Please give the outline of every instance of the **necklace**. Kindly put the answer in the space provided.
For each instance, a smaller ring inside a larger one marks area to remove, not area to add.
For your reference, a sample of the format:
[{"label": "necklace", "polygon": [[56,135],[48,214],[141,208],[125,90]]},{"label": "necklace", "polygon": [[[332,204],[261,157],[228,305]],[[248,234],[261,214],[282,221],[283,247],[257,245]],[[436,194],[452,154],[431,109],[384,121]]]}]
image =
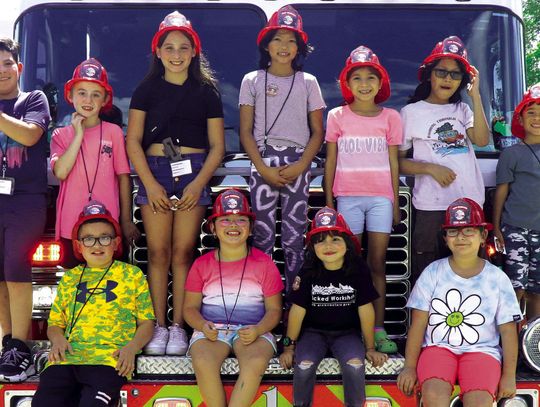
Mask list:
[{"label": "necklace", "polygon": [[248,256],[249,256],[249,248],[244,261],[242,272],[238,289],[233,307],[230,314],[228,314],[227,308],[224,295],[223,279],[221,265],[221,261],[220,250],[219,248],[217,252],[218,258],[218,266],[219,270],[221,291],[226,320],[227,330],[228,334],[230,327],[230,323],[233,314],[235,310],[241,289],[246,268]]},{"label": "necklace", "polygon": [[92,195],[94,187],[96,183],[99,168],[100,160],[100,155],[102,148],[103,137],[102,128],[102,122],[100,122],[100,142],[98,151],[97,162],[95,171],[92,184],[90,186],[90,182],[83,149],[81,144],[81,153],[86,179],[88,191],[88,201],[92,201]]},{"label": "necklace", "polygon": [[82,279],[86,269],[86,263],[85,263],[79,279],[79,281],[76,287],[75,293],[75,297],[73,301],[73,304],[71,320],[69,327],[69,333],[66,332],[65,336],[68,340],[83,310],[90,299],[98,288],[105,276],[107,274],[114,263],[114,260],[107,268],[99,280],[94,289],[89,290],[90,294],[84,301],[82,307],[75,317],[75,310],[77,302],[77,294],[82,281]]}]

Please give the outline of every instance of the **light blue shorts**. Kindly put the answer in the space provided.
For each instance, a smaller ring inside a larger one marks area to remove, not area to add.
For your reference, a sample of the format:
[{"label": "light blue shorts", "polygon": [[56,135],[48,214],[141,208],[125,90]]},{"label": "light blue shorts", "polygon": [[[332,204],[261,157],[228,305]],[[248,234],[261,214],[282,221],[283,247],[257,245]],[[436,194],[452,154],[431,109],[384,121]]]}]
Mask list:
[{"label": "light blue shorts", "polygon": [[[218,335],[217,340],[226,343],[232,350],[234,342],[240,338],[237,332],[243,325],[229,325],[228,331],[226,328],[226,324],[214,324],[215,328],[218,329]],[[194,330],[190,341],[189,346],[187,353],[188,357],[190,354],[190,350],[193,344],[199,340],[206,338],[202,331]],[[268,332],[260,336],[260,337],[268,341],[271,345],[275,354],[277,351],[277,347],[276,340],[273,334]]]},{"label": "light blue shorts", "polygon": [[370,232],[391,233],[393,220],[393,205],[390,199],[385,197],[355,196],[337,196],[337,209],[343,216],[345,220],[354,234],[362,234],[364,230],[364,224],[366,224],[366,230]]}]

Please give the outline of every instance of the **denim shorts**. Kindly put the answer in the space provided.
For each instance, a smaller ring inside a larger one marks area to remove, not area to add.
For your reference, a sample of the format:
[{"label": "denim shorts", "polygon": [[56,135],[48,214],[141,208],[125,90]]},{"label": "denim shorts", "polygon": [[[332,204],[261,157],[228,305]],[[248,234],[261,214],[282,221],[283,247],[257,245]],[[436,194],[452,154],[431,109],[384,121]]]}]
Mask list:
[{"label": "denim shorts", "polygon": [[[192,173],[173,178],[169,158],[160,156],[146,156],[148,165],[154,177],[165,189],[168,197],[175,195],[179,198],[181,198],[185,187],[196,178],[202,167],[206,158],[206,154],[202,153],[196,153],[192,154],[183,154],[183,158],[191,160]],[[148,197],[143,183],[138,180],[139,187],[136,199],[137,205],[144,205],[148,204]],[[198,201],[198,205],[207,206],[211,204],[210,190],[209,186],[205,186]]]},{"label": "denim shorts", "polygon": [[[213,325],[218,329],[218,335],[217,340],[226,343],[232,350],[234,341],[239,340],[239,336],[237,332],[243,325],[230,325],[228,330],[224,328],[226,328],[226,324],[221,324],[217,323]],[[202,331],[194,330],[189,344],[189,348],[187,354],[189,356],[189,351],[194,343],[202,339],[206,338]],[[273,334],[269,332],[259,336],[269,342],[273,349],[275,354],[277,351],[277,347],[276,340]]]},{"label": "denim shorts", "polygon": [[391,233],[393,220],[393,206],[392,202],[389,198],[377,196],[337,196],[337,209],[342,215],[353,233],[357,235],[363,233],[365,223],[367,232]]}]

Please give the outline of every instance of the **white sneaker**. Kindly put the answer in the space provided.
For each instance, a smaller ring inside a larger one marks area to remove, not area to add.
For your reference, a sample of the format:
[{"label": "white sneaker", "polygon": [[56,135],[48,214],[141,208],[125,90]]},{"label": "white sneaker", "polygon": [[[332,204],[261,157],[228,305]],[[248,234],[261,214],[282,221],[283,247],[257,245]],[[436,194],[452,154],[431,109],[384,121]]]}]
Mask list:
[{"label": "white sneaker", "polygon": [[162,327],[156,324],[154,328],[154,332],[152,338],[148,344],[144,348],[144,353],[148,355],[164,355],[166,350],[169,337],[169,332],[166,327]]},{"label": "white sneaker", "polygon": [[174,324],[169,327],[169,335],[165,353],[168,355],[184,355],[188,348],[188,343],[187,336],[185,330],[181,328],[178,324]]}]

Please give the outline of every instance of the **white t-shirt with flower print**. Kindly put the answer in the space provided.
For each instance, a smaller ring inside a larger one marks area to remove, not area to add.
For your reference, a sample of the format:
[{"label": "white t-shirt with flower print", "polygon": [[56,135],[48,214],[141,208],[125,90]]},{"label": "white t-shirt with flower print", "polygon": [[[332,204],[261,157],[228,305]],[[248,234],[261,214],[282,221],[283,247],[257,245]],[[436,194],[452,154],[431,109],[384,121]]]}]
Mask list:
[{"label": "white t-shirt with flower print", "polygon": [[500,338],[498,326],[510,322],[519,322],[522,317],[513,287],[507,275],[500,269],[486,261],[483,270],[476,276],[469,278],[462,278],[451,269],[448,257],[431,263],[422,273],[416,283],[407,303],[407,307],[429,312],[429,319],[422,347],[435,345],[446,348],[456,354],[471,352],[481,352],[491,355],[500,362],[502,358],[502,352],[499,343]]}]

